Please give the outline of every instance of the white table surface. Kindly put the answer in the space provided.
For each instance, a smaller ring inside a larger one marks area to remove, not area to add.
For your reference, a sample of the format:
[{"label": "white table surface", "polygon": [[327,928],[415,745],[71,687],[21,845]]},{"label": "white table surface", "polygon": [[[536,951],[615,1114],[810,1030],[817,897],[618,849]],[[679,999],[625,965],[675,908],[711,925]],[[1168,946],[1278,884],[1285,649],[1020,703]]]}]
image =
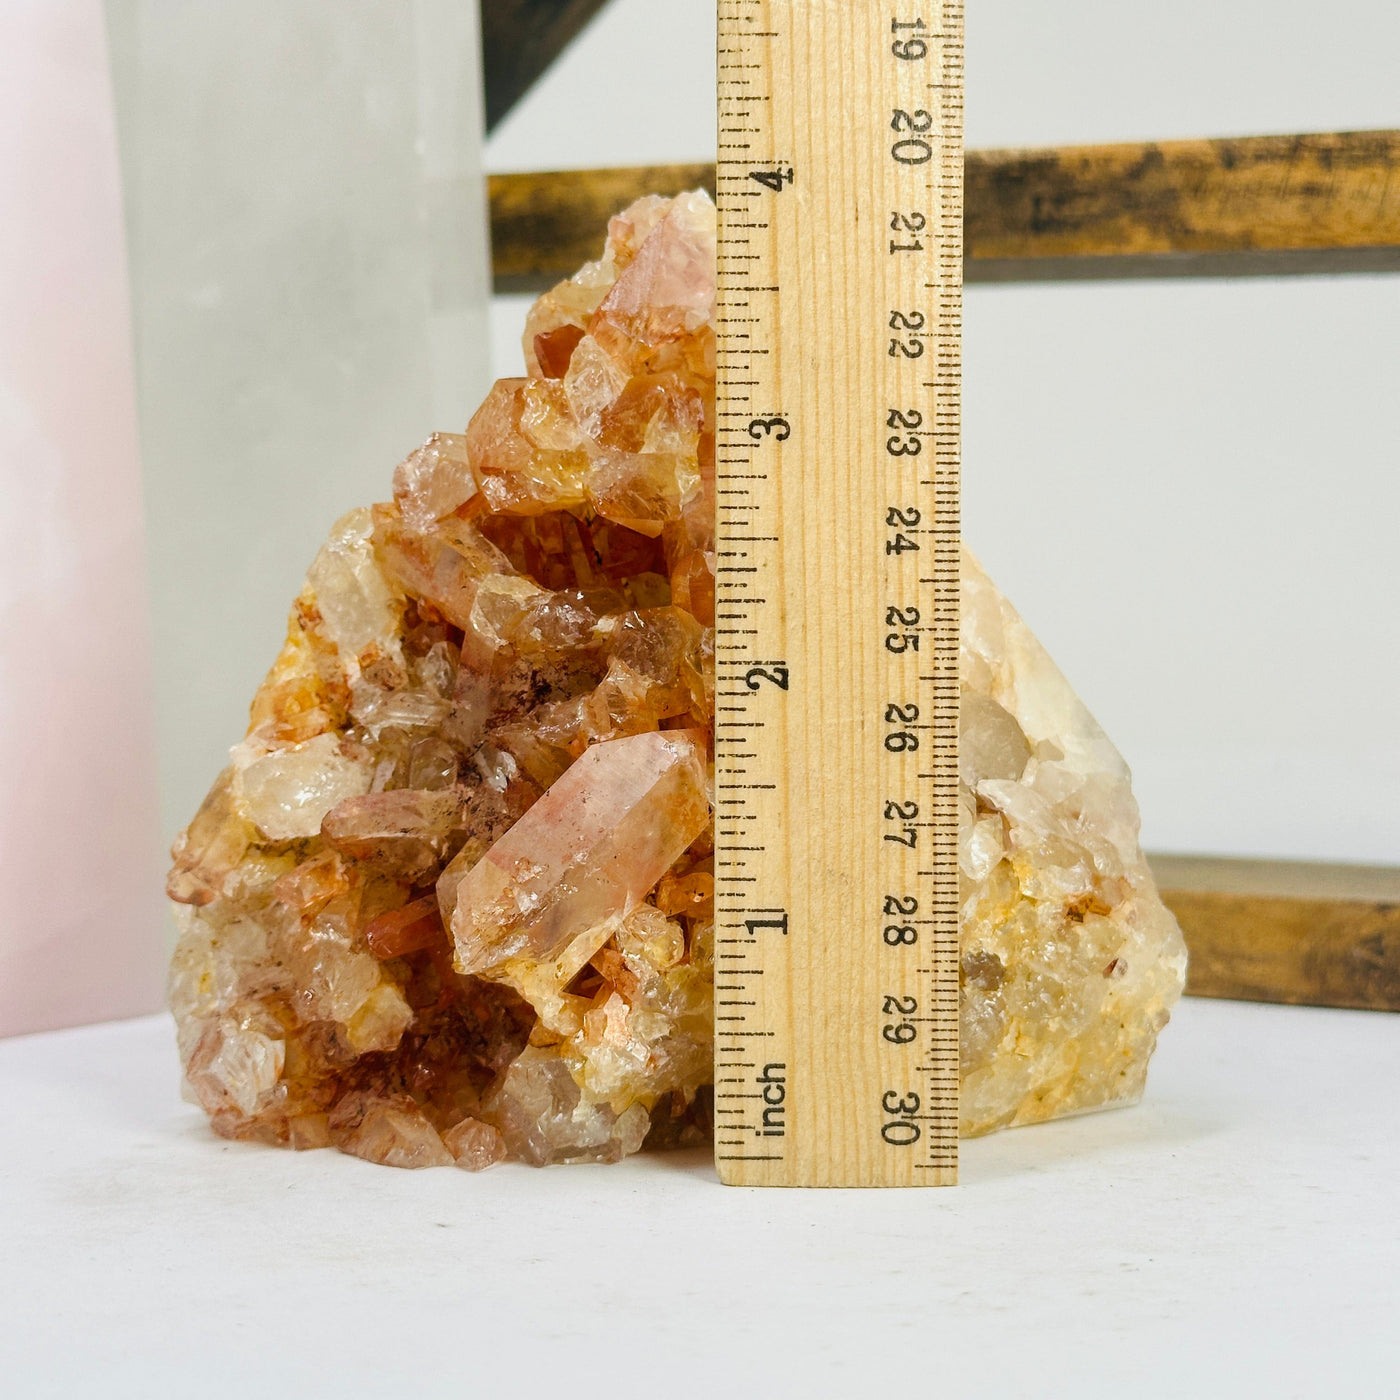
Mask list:
[{"label": "white table surface", "polygon": [[221,1142],[177,1096],[170,1024],[160,1017],[0,1042],[0,1394],[7,1396],[595,1396],[1400,1395],[1400,1017],[1186,1000],[1165,1035],[1142,1106],[965,1143],[961,1187],[942,1191],[760,1191],[721,1188],[704,1154],[641,1157],[613,1167],[407,1172],[375,1167],[330,1151],[302,1154]]}]

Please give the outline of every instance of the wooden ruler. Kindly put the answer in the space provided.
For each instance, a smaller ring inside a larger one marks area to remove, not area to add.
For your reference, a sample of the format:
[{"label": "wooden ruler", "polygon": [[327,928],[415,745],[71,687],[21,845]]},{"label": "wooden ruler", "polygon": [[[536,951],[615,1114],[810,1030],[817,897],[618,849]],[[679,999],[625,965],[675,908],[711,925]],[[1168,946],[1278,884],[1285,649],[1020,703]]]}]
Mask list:
[{"label": "wooden ruler", "polygon": [[718,0],[719,255],[716,810],[716,1163],[724,1183],[755,1185],[922,1185],[956,1180],[958,1113],[957,789],[963,5],[956,0]]}]

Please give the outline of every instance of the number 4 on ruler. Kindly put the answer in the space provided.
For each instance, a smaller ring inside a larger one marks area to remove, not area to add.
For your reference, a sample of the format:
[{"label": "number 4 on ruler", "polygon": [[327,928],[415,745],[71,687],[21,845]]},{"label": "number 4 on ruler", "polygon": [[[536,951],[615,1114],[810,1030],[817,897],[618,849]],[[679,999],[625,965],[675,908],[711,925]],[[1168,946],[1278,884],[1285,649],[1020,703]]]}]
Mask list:
[{"label": "number 4 on ruler", "polygon": [[750,178],[776,192],[781,192],[785,184],[793,183],[794,173],[791,166],[778,166],[771,170],[756,170],[750,172]]}]

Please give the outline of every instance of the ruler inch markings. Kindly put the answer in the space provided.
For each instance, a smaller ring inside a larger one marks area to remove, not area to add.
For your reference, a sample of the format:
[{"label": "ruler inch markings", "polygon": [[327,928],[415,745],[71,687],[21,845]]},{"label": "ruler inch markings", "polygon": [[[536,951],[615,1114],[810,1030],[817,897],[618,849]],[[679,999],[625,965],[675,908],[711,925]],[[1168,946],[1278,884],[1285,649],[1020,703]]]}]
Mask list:
[{"label": "ruler inch markings", "polygon": [[720,249],[717,320],[717,558],[721,597],[715,635],[721,713],[716,724],[716,1166],[725,1184],[882,1186],[952,1184],[958,1156],[957,758],[962,216],[962,0],[720,0],[717,193]]}]

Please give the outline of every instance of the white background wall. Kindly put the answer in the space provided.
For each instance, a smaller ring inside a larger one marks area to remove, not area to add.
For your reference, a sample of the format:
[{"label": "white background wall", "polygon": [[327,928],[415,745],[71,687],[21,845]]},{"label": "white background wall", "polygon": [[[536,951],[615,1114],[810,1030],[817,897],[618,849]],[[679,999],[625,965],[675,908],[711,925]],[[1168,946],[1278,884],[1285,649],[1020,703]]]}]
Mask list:
[{"label": "white background wall", "polygon": [[[969,288],[966,305],[965,533],[1134,765],[1148,847],[1400,863],[1400,274],[1386,276]],[[1168,6],[1092,0],[968,0],[967,139],[974,147],[1400,127],[1400,7],[1387,0],[1179,0]],[[489,140],[488,169],[543,169],[713,158],[714,0],[615,0]],[[517,372],[525,298],[497,298],[492,323],[497,373]]]}]

